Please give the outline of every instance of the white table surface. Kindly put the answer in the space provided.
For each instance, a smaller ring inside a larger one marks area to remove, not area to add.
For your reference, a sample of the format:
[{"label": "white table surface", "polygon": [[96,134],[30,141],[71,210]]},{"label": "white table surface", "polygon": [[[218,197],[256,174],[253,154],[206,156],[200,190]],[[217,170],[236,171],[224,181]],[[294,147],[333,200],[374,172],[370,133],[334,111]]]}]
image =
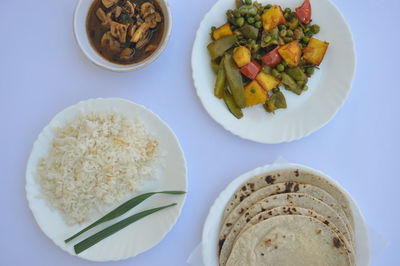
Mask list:
[{"label": "white table surface", "polygon": [[208,116],[196,95],[191,76],[190,56],[196,30],[203,16],[216,0],[190,1],[170,0],[174,21],[171,39],[165,51],[158,60],[144,69],[130,73],[113,73],[96,67],[84,57],[74,40],[72,29],[72,16],[75,4],[73,0],[49,1],[1,0],[0,28],[1,38],[0,91],[2,123],[0,160],[2,168],[0,194],[0,265],[92,265],[96,264],[67,254],[57,247],[39,230],[28,207],[25,195],[25,166],[33,143],[39,133],[56,113],[68,106],[89,98],[102,97],[123,97],[150,108],[169,124],[179,138],[187,160],[189,184],[189,193],[182,214],[174,228],[159,245],[137,257],[104,265],[185,265],[187,257],[200,240],[203,223],[210,207],[217,195],[233,178],[256,167],[270,163],[281,155],[291,162],[300,163],[323,171],[338,180],[354,197],[366,218],[368,225],[391,243],[373,260],[373,265],[400,265],[399,197],[400,175],[400,125],[399,46],[400,38],[398,34],[400,1],[396,0],[379,1],[367,0],[361,1],[333,0],[349,23],[355,39],[357,54],[357,69],[352,91],[344,106],[330,123],[320,130],[299,141],[276,145],[264,145],[241,139],[226,131]]}]

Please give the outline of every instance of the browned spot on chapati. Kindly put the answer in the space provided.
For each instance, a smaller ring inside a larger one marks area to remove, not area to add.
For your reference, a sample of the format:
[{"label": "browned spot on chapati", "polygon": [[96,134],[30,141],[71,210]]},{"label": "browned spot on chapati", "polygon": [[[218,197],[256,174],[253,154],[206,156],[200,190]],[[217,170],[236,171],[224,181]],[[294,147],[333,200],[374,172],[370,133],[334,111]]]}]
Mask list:
[{"label": "browned spot on chapati", "polygon": [[231,225],[232,227],[232,223],[226,223],[226,226],[230,227]]},{"label": "browned spot on chapati", "polygon": [[267,177],[266,175],[265,181],[269,184],[273,184],[275,180],[272,176],[268,175]]},{"label": "browned spot on chapati", "polygon": [[266,239],[268,240],[264,240],[264,246],[268,248],[269,246],[270,248],[271,244],[272,240],[270,239]]},{"label": "browned spot on chapati", "polygon": [[242,191],[246,191],[247,189],[246,185],[245,187],[244,185],[242,188]]},{"label": "browned spot on chapati", "polygon": [[294,187],[293,191],[296,192],[299,190],[299,186],[297,183]]},{"label": "browned spot on chapati", "polygon": [[336,248],[340,248],[341,246],[341,242],[339,238],[335,237],[333,239],[333,243]]},{"label": "browned spot on chapati", "polygon": [[323,223],[327,225],[329,225],[329,221],[327,220],[326,219]]},{"label": "browned spot on chapati", "polygon": [[286,182],[286,187],[285,192],[287,193],[291,192],[292,186],[293,188],[293,183],[292,182],[288,182],[287,184]]},{"label": "browned spot on chapati", "polygon": [[321,234],[322,230],[317,230],[316,234]]},{"label": "browned spot on chapati", "polygon": [[298,169],[294,171],[296,177],[300,176],[299,175],[299,170]]}]

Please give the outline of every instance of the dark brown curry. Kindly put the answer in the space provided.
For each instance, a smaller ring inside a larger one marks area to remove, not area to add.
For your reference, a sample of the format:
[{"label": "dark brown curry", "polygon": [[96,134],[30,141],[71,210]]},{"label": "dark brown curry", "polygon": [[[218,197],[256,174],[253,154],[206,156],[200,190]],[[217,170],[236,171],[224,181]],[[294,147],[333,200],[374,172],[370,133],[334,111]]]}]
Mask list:
[{"label": "dark brown curry", "polygon": [[98,53],[104,58],[111,62],[124,65],[138,63],[151,55],[159,46],[164,33],[164,16],[158,3],[153,0],[94,0],[88,12],[86,23],[87,34],[91,44]]}]

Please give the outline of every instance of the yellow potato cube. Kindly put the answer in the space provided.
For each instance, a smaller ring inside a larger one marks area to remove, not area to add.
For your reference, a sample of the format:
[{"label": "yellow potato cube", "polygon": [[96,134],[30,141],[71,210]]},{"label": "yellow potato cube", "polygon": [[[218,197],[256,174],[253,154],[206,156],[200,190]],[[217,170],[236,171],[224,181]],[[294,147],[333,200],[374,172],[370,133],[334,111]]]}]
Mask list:
[{"label": "yellow potato cube", "polygon": [[256,79],[263,89],[267,91],[267,92],[277,87],[281,84],[280,80],[271,75],[261,72],[256,76]]},{"label": "yellow potato cube", "polygon": [[303,50],[303,56],[304,60],[312,64],[319,66],[323,59],[329,44],[329,43],[313,38],[311,38],[307,46]]},{"label": "yellow potato cube", "polygon": [[265,103],[268,97],[268,95],[266,91],[260,86],[256,80],[252,80],[249,84],[245,86],[244,90],[246,103],[246,107],[253,106],[261,103]]},{"label": "yellow potato cube", "polygon": [[233,33],[230,27],[229,23],[227,23],[216,29],[212,32],[212,36],[214,40],[217,40],[223,37],[230,35],[234,34]]},{"label": "yellow potato cube", "polygon": [[244,46],[239,46],[235,51],[233,55],[233,58],[236,64],[239,68],[248,64],[251,60],[251,53],[249,49]]},{"label": "yellow potato cube", "polygon": [[269,31],[273,29],[279,25],[285,23],[286,21],[281,8],[280,6],[274,5],[261,16],[263,27],[265,31]]},{"label": "yellow potato cube", "polygon": [[301,54],[301,49],[297,40],[295,40],[279,48],[278,51],[281,56],[286,62],[290,67],[296,67],[298,64],[300,60]]}]

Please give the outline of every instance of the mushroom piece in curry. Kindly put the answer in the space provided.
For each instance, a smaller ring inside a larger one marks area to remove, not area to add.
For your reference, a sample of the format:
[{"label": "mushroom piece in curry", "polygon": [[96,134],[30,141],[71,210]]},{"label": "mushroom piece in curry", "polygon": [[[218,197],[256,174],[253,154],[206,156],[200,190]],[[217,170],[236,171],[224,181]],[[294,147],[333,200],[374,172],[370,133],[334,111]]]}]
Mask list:
[{"label": "mushroom piece in curry", "polygon": [[159,45],[163,36],[164,26],[163,14],[159,5],[155,0],[95,0],[89,10],[87,21],[87,32],[92,45],[98,53],[106,59],[114,63],[123,64],[131,64],[139,62],[151,55],[155,51]]}]

